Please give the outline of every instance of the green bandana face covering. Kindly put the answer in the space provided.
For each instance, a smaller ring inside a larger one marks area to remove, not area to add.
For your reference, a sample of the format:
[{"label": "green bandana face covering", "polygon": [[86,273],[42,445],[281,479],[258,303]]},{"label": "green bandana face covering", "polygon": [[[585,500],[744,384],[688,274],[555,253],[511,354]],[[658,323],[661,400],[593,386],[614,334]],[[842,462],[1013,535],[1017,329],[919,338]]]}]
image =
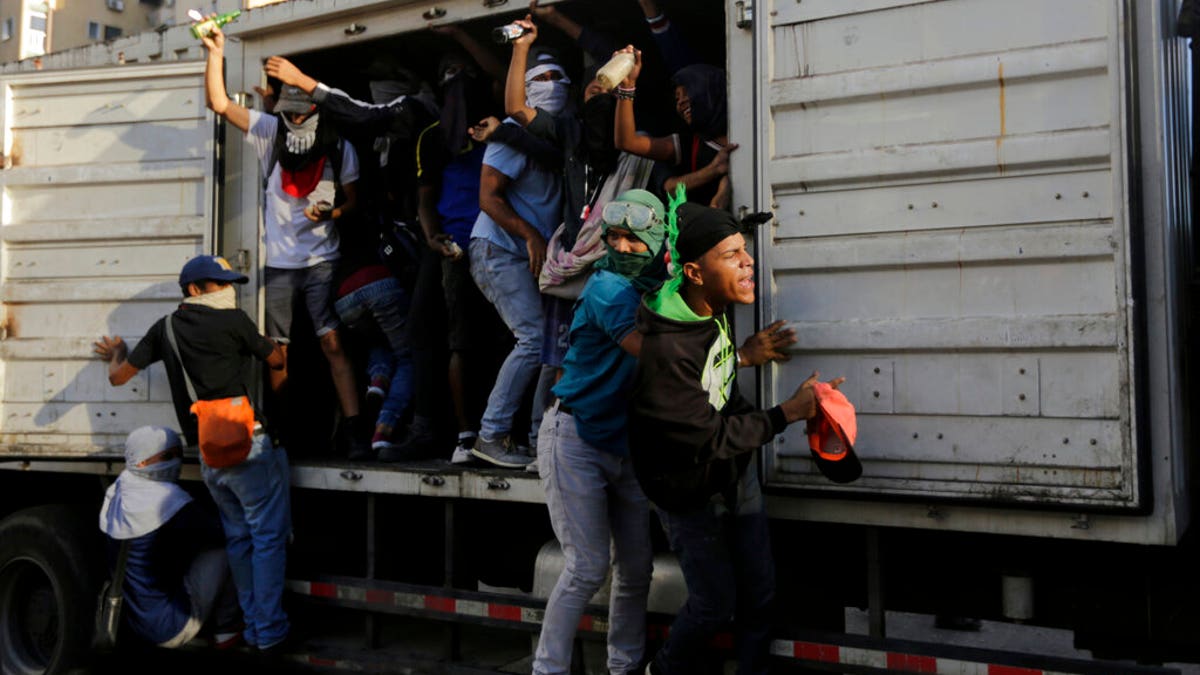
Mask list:
[{"label": "green bandana face covering", "polygon": [[[612,215],[613,223],[606,216],[603,226],[606,256],[595,263],[595,268],[606,270],[635,281],[650,267],[656,256],[661,253],[665,231],[663,217],[665,210],[659,200],[647,190],[627,190],[604,207],[603,216]],[[649,251],[638,253],[624,253],[616,251],[608,244],[607,235],[610,228],[619,228],[628,230],[648,247]],[[626,204],[645,208],[625,208]]]},{"label": "green bandana face covering", "polygon": [[[605,242],[607,252],[606,257],[597,263],[598,267],[631,279],[638,277],[642,272],[653,260],[653,256],[650,252],[634,253],[624,253],[616,251]],[[601,267],[600,262],[606,263]]]}]

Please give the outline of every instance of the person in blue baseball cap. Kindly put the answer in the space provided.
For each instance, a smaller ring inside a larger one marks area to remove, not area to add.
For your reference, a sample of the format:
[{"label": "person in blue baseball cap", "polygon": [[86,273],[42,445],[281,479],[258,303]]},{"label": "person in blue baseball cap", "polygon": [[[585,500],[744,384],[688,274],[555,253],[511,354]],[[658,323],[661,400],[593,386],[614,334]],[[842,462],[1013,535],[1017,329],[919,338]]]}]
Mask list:
[{"label": "person in blue baseball cap", "polygon": [[[202,255],[190,259],[184,266],[179,275],[179,283],[184,293],[185,297],[189,296],[188,285],[205,281],[228,282],[243,284],[248,282],[248,277],[236,271],[222,256]],[[232,285],[228,290],[233,291]]]},{"label": "person in blue baseball cap", "polygon": [[[120,337],[104,336],[93,345],[95,353],[108,362],[109,382],[116,387],[124,384],[155,362],[163,361],[179,425],[189,446],[199,445],[198,423],[191,411],[194,402],[241,398],[240,405],[252,405],[248,396],[255,357],[273,370],[284,369],[285,354],[275,342],[261,334],[249,316],[237,307],[236,285],[249,280],[220,256],[195,256],[182,267],[178,280],[185,299],[173,312],[155,322],[131,351]],[[277,649],[289,635],[289,621],[282,607],[287,542],[291,528],[287,454],[264,432],[265,421],[256,409],[254,431],[248,453],[240,462],[212,467],[201,455],[202,477],[219,509],[229,563],[246,624],[242,637],[247,644],[266,650]]]}]

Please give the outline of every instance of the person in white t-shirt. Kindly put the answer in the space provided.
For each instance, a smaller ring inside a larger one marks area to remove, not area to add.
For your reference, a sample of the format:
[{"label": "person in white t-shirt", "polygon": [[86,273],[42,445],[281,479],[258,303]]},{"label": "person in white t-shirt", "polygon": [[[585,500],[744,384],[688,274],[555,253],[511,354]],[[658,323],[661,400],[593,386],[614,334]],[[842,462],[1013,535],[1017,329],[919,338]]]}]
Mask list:
[{"label": "person in white t-shirt", "polygon": [[[273,339],[290,338],[293,308],[302,301],[311,318],[322,349],[330,365],[332,377],[344,418],[340,434],[352,457],[369,454],[367,441],[372,426],[361,418],[353,367],[339,337],[339,321],[333,307],[333,279],[340,246],[335,223],[353,211],[357,203],[356,182],[359,176],[358,159],[351,144],[340,139],[330,124],[324,124],[311,97],[296,87],[284,86],[271,115],[246,108],[228,99],[223,76],[224,34],[216,28],[209,37],[201,38],[208,51],[205,79],[207,106],[245,134],[260,160],[262,173],[268,177],[264,190],[264,243],[266,250],[266,334]],[[282,376],[272,378],[272,388],[279,389],[286,380],[286,370]]]}]

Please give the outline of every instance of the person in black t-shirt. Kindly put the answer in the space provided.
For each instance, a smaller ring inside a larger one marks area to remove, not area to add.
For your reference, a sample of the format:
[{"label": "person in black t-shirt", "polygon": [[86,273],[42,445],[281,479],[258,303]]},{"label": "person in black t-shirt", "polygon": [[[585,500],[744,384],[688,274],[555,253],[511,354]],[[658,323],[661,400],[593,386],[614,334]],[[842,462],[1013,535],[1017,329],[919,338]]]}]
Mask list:
[{"label": "person in black t-shirt", "polygon": [[[94,351],[109,364],[109,382],[118,387],[158,360],[164,361],[177,416],[190,446],[198,443],[197,425],[190,413],[192,402],[184,375],[190,377],[199,400],[214,400],[247,395],[252,357],[263,361],[274,370],[283,369],[285,361],[281,348],[260,333],[247,315],[236,307],[235,283],[247,283],[247,277],[233,270],[227,261],[217,256],[197,256],[184,265],[178,280],[186,298],[174,312],[155,323],[131,352],[121,338],[104,336],[94,344]],[[286,639],[290,627],[282,606],[287,541],[291,528],[288,463],[283,448],[276,448],[262,430],[262,417],[256,413],[258,420],[250,454],[239,464],[218,469],[202,464],[202,476],[219,509],[231,568],[245,620],[244,641],[261,649],[274,649]],[[166,321],[171,321],[177,347],[172,345],[166,329]]]}]

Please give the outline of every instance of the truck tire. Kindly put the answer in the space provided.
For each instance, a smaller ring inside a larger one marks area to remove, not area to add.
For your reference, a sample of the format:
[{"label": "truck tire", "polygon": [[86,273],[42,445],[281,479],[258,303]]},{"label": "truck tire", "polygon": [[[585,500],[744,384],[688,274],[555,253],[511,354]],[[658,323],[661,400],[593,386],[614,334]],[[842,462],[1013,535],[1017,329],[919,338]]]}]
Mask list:
[{"label": "truck tire", "polygon": [[97,572],[104,567],[96,554],[97,534],[87,527],[79,510],[64,505],[49,505],[20,510],[0,522],[0,673],[7,675],[24,675],[64,673],[79,665],[87,655],[93,631]]}]

